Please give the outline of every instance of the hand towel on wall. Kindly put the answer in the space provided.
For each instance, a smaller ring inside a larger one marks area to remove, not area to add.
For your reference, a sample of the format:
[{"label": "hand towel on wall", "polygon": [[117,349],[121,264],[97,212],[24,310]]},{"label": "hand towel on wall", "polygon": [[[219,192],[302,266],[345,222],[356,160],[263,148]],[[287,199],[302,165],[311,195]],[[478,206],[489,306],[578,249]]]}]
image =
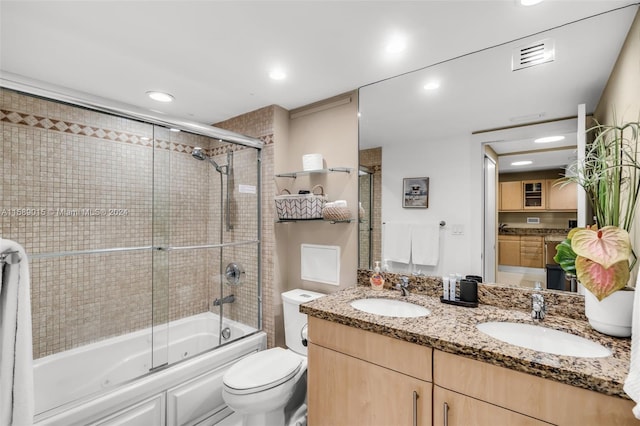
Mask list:
[{"label": "hand towel on wall", "polygon": [[21,261],[15,264],[0,264],[0,425],[23,426],[33,424],[34,406],[32,344],[32,330],[30,296],[30,281],[28,261],[25,250],[18,244],[10,240],[0,239],[0,253],[18,251]]},{"label": "hand towel on wall", "polygon": [[411,252],[411,229],[410,224],[402,222],[386,222],[384,226],[383,258],[390,261],[408,264],[410,260]]},{"label": "hand towel on wall", "polygon": [[423,224],[411,224],[411,255],[412,263],[420,265],[433,266],[437,265],[439,260],[439,240],[440,226],[438,222]]},{"label": "hand towel on wall", "polygon": [[630,367],[628,375],[625,380],[623,389],[636,404],[633,409],[633,413],[636,418],[640,419],[640,274],[636,282],[636,288],[634,298],[634,304],[632,318],[631,354],[630,359]]}]

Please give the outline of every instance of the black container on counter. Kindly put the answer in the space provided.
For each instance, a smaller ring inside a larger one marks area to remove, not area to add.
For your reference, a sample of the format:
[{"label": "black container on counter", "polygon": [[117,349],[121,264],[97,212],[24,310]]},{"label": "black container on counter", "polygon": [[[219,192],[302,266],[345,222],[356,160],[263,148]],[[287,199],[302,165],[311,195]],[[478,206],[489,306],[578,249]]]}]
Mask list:
[{"label": "black container on counter", "polygon": [[478,282],[476,280],[468,279],[462,279],[460,282],[460,301],[467,302],[478,303],[478,297],[477,286]]}]

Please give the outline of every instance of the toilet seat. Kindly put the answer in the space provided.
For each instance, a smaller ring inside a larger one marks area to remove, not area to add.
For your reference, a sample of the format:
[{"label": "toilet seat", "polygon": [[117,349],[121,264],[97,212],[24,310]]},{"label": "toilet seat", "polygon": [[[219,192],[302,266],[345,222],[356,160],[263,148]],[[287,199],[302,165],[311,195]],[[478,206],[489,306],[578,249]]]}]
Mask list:
[{"label": "toilet seat", "polygon": [[262,351],[244,358],[233,365],[225,374],[223,378],[224,387],[227,392],[238,395],[248,394],[260,392],[277,386],[288,381],[299,372],[303,363],[303,358],[291,351],[277,347],[268,350]]}]

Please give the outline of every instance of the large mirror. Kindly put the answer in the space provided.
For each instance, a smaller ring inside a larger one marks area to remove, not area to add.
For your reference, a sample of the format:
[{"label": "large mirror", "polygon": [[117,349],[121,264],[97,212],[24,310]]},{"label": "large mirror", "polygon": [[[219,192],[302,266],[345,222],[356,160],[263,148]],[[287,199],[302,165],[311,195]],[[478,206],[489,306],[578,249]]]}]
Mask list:
[{"label": "large mirror", "polygon": [[[371,261],[378,260],[393,272],[438,276],[453,273],[481,275],[489,282],[528,285],[553,279],[545,249],[586,213],[577,188],[559,194],[553,183],[580,154],[577,144],[584,135],[585,120],[596,108],[638,8],[634,5],[618,9],[433,65],[416,71],[360,88],[359,94],[360,112],[359,146],[362,166],[371,172],[373,197],[365,201],[377,215],[370,214],[371,226],[361,226],[368,238],[362,240],[360,267],[371,267]],[[424,208],[405,208],[405,178],[428,178],[428,206]],[[536,261],[520,263],[500,255],[526,252],[531,244]],[[509,208],[505,194],[510,185],[525,192],[515,196],[520,204]],[[531,49],[542,49],[542,62],[532,66],[526,58]],[[564,136],[560,142],[533,143],[542,136]],[[517,157],[532,162],[529,168],[515,168]],[[429,244],[410,244],[408,259],[405,240],[428,240]],[[558,207],[557,200],[575,197],[571,204]],[[552,190],[557,202],[546,205]],[[424,259],[422,263],[414,262],[415,255]]]}]

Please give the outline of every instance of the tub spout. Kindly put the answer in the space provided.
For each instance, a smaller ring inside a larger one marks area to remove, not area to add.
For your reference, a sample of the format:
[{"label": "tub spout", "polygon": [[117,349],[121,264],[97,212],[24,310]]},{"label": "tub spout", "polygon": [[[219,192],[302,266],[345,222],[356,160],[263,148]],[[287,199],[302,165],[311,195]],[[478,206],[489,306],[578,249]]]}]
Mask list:
[{"label": "tub spout", "polygon": [[235,297],[232,293],[231,295],[224,297],[221,299],[216,298],[213,302],[213,306],[219,306],[226,303],[232,303],[235,301]]}]

